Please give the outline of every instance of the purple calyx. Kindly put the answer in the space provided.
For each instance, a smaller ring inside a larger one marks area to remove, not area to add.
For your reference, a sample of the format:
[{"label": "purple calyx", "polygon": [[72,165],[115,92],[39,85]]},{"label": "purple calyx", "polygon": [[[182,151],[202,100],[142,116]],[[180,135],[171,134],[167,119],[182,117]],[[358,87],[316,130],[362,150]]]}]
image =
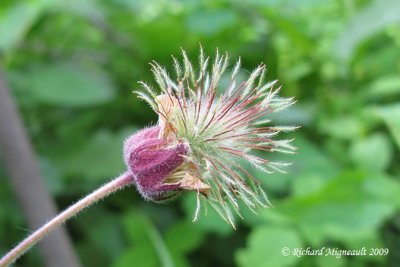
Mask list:
[{"label": "purple calyx", "polygon": [[153,127],[144,129],[129,137],[124,144],[124,159],[127,166],[132,175],[138,190],[145,199],[153,201],[163,201],[177,194],[181,189],[180,182],[172,183],[165,183],[166,178],[184,162],[184,155],[187,155],[189,149],[187,145],[178,142],[172,143],[169,141],[159,138],[160,127],[155,126]]}]

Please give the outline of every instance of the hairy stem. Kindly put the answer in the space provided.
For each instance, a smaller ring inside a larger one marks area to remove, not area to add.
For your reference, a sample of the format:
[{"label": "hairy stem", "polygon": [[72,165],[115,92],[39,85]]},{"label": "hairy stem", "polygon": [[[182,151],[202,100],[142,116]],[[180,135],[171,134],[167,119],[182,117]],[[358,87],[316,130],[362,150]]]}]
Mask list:
[{"label": "hairy stem", "polygon": [[17,246],[6,254],[0,261],[0,267],[5,267],[9,265],[22,255],[34,245],[43,238],[49,233],[56,229],[69,219],[99,200],[100,200],[124,187],[129,185],[133,183],[132,175],[127,172],[107,183],[90,194],[80,200],[62,212],[40,228],[34,232],[17,245]]}]

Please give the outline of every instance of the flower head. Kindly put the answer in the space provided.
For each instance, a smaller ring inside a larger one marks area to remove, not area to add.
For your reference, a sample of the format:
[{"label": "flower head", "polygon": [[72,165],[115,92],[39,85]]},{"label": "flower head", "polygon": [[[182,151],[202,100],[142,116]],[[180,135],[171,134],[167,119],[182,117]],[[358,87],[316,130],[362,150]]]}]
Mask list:
[{"label": "flower head", "polygon": [[144,90],[136,93],[148,103],[159,116],[158,126],[143,130],[126,142],[125,160],[136,178],[139,189],[145,197],[153,200],[162,199],[183,190],[197,191],[197,206],[194,216],[195,221],[199,215],[201,202],[205,200],[228,222],[234,226],[233,209],[240,217],[238,200],[242,200],[252,211],[258,206],[268,206],[269,203],[259,181],[246,170],[248,164],[263,172],[283,171],[287,163],[269,161],[254,154],[258,150],[271,152],[278,151],[286,153],[293,153],[294,147],[290,144],[291,140],[275,140],[274,138],[280,131],[289,131],[297,128],[292,126],[267,126],[270,121],[266,118],[268,114],[284,109],[294,103],[293,98],[283,98],[278,96],[279,88],[273,89],[277,81],[264,83],[265,65],[259,65],[245,81],[239,83],[237,78],[240,68],[240,60],[238,60],[229,76],[230,85],[220,93],[220,81],[228,67],[228,55],[221,56],[217,51],[213,64],[201,49],[197,70],[192,64],[183,50],[183,65],[174,58],[176,77],[172,79],[164,68],[153,62],[151,67],[160,90],[155,90],[143,82]]}]

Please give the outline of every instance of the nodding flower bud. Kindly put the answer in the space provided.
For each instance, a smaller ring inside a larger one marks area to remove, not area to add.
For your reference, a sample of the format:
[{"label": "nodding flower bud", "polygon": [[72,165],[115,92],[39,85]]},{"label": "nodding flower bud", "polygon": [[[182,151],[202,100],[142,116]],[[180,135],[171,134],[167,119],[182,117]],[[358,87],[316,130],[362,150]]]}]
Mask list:
[{"label": "nodding flower bud", "polygon": [[176,99],[165,94],[157,97],[158,107],[162,113],[159,117],[159,126],[144,129],[131,136],[125,141],[124,148],[124,159],[127,166],[133,177],[139,191],[144,198],[156,202],[162,202],[168,200],[177,195],[183,190],[196,191],[207,196],[210,186],[202,182],[198,171],[195,165],[189,160],[190,156],[190,151],[189,146],[186,142],[176,139],[175,130],[170,121],[170,119],[178,103]]},{"label": "nodding flower bud", "polygon": [[178,193],[182,189],[180,181],[167,182],[167,178],[184,162],[184,157],[188,152],[188,146],[182,143],[170,144],[164,139],[159,138],[160,127],[157,126],[144,129],[129,137],[125,142],[124,147],[124,159],[127,166],[134,178],[138,190],[145,199],[153,201],[162,201],[170,198]]}]

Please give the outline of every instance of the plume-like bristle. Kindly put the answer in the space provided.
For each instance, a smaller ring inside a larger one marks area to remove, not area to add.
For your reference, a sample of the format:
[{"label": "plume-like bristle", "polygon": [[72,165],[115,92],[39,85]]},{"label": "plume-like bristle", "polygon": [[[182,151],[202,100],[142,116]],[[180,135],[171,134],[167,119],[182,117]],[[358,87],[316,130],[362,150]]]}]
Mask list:
[{"label": "plume-like bristle", "polygon": [[240,70],[240,58],[235,65],[230,75],[230,86],[218,96],[217,88],[228,67],[228,54],[222,55],[217,51],[211,69],[207,68],[209,60],[201,47],[199,58],[199,66],[194,68],[185,51],[182,49],[183,63],[179,63],[177,59],[173,58],[176,75],[176,82],[167,74],[166,70],[154,62],[150,65],[160,90],[160,95],[167,95],[171,98],[176,98],[176,105],[171,114],[160,114],[163,110],[157,110],[156,95],[155,91],[142,82],[146,93],[138,92],[138,95],[151,105],[157,113],[166,117],[178,141],[182,141],[188,144],[190,148],[189,158],[199,175],[199,179],[210,188],[207,196],[202,198],[198,191],[197,198],[197,206],[194,216],[194,221],[199,217],[201,201],[207,200],[225,221],[234,226],[234,218],[231,208],[240,216],[238,200],[242,200],[245,205],[254,212],[257,207],[270,205],[267,198],[258,181],[247,172],[242,164],[246,163],[265,173],[270,173],[275,171],[283,172],[288,163],[278,162],[271,162],[252,153],[256,150],[274,152],[293,153],[296,148],[290,144],[292,140],[271,140],[280,132],[285,132],[295,130],[297,126],[264,126],[270,122],[266,115],[288,107],[294,103],[293,98],[284,98],[277,95],[281,87],[274,89],[277,81],[263,83],[266,70],[264,65],[258,66],[249,76],[247,80],[238,84],[236,79]]}]

